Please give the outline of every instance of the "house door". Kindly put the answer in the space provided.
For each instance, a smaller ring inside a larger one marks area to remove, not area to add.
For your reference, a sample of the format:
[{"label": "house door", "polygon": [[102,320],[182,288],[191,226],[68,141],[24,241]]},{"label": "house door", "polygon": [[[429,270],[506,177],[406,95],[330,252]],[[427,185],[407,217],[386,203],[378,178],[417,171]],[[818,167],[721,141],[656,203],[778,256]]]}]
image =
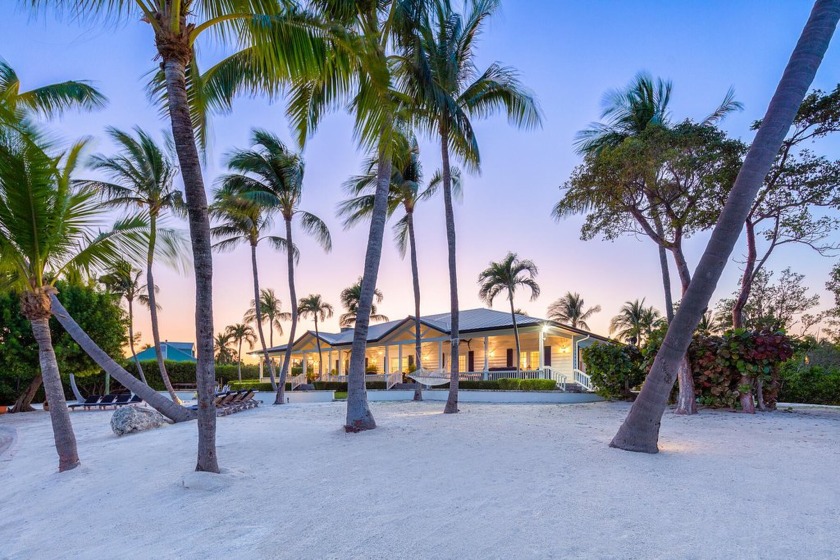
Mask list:
[{"label": "house door", "polygon": [[551,352],[551,346],[544,346],[544,363],[545,367],[550,367],[552,366],[551,357],[552,359]]},{"label": "house door", "polygon": [[468,350],[468,356],[467,371],[472,372],[476,371],[475,370],[475,358],[474,351],[470,350],[469,352]]},{"label": "house door", "polygon": [[514,359],[514,350],[512,349],[507,349],[506,352],[506,366],[507,368],[511,368],[513,367]]}]

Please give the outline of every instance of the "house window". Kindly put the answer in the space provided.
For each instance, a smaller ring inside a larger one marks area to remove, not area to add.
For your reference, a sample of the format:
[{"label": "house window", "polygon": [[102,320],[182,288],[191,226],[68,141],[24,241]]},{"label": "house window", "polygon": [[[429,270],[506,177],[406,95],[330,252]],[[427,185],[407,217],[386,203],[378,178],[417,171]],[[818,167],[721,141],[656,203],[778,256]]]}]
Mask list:
[{"label": "house window", "polygon": [[551,346],[545,346],[544,349],[544,362],[546,367],[551,367],[552,363],[551,358],[552,358],[551,351]]},{"label": "house window", "polygon": [[468,354],[467,367],[466,371],[472,372],[475,371],[475,352],[469,349]]},{"label": "house window", "polygon": [[506,367],[511,368],[513,367],[514,361],[514,350],[512,349],[506,349]]}]

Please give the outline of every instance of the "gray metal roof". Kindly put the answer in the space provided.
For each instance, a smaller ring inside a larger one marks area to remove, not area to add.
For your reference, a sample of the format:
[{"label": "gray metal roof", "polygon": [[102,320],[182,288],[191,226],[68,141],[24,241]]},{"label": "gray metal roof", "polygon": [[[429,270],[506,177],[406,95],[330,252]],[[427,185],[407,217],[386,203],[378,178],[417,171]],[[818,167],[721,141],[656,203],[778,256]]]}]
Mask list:
[{"label": "gray metal roof", "polygon": [[[509,328],[513,326],[510,313],[484,308],[464,310],[459,312],[459,332],[464,333]],[[368,330],[367,343],[376,342],[400,326],[413,320],[413,316],[409,316],[405,319],[383,323],[371,324]],[[544,319],[517,314],[516,319],[518,326],[529,326],[543,324],[551,324],[576,333],[590,335],[594,338],[606,340],[606,338],[572,327]],[[451,322],[451,312],[419,317],[422,323],[446,334],[450,334]],[[351,328],[338,333],[331,333],[319,332],[320,338],[332,346],[351,346],[355,330]],[[286,344],[267,349],[273,353],[286,350]],[[315,332],[310,330],[308,333],[315,337]]]}]

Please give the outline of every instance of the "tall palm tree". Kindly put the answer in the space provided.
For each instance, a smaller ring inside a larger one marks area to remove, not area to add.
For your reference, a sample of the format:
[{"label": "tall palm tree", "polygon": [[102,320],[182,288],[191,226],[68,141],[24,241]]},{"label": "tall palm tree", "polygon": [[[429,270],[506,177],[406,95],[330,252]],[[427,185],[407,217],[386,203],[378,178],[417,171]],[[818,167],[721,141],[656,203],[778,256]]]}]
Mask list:
[{"label": "tall palm tree", "polygon": [[686,293],[676,313],[644,384],[627,417],[610,445],[626,450],[653,453],[658,451],[659,426],[674,382],[673,372],[678,368],[732,251],[738,239],[757,193],[766,177],[824,56],[840,17],[840,0],[817,0],[754,139]]},{"label": "tall palm tree", "polygon": [[590,328],[587,322],[594,314],[601,311],[601,306],[597,305],[585,310],[585,306],[583,298],[577,293],[567,292],[563,297],[559,298],[548,307],[548,313],[549,319],[566,324],[576,328],[580,328],[586,330]]},{"label": "tall palm tree", "polygon": [[148,384],[135,350],[135,338],[133,322],[134,314],[134,300],[147,307],[151,304],[147,292],[147,286],[140,283],[140,278],[143,272],[134,268],[132,264],[121,259],[111,267],[106,274],[100,277],[99,281],[112,293],[122,299],[126,300],[128,311],[129,346],[138,374],[143,382]]},{"label": "tall palm tree", "polygon": [[26,91],[20,91],[21,87],[20,80],[16,72],[4,60],[0,59],[0,105],[11,112],[22,110],[38,114],[47,118],[59,116],[66,111],[72,109],[90,110],[104,107],[107,101],[105,97],[87,81],[67,81],[49,85]]},{"label": "tall palm tree", "polygon": [[[359,278],[357,282],[346,288],[340,293],[340,300],[346,311],[339,317],[340,326],[344,328],[349,327],[353,327],[360,320],[360,304],[363,279]],[[370,311],[369,320],[380,322],[390,320],[386,315],[378,313],[375,302],[370,306]],[[383,293],[377,288],[374,293],[376,303],[381,303],[383,299]]]},{"label": "tall palm tree", "polygon": [[252,149],[236,150],[228,158],[228,166],[234,173],[223,177],[225,185],[240,196],[269,212],[275,212],[281,216],[285,225],[285,237],[276,237],[271,239],[275,246],[286,251],[291,310],[291,324],[288,343],[277,386],[275,404],[285,404],[285,382],[291,359],[292,346],[295,339],[298,315],[294,275],[294,266],[298,256],[296,247],[293,241],[293,220],[297,218],[296,222],[302,230],[312,236],[325,251],[329,252],[333,246],[327,226],[320,218],[309,212],[299,209],[303,191],[304,165],[301,156],[289,150],[276,135],[264,130],[254,129],[252,133]]},{"label": "tall palm tree", "polygon": [[323,301],[320,294],[310,294],[309,296],[300,299],[297,307],[300,318],[306,318],[310,317],[314,319],[316,338],[316,342],[319,358],[319,378],[323,377],[323,360],[319,329],[319,320],[322,322],[333,316],[333,308],[330,304]]},{"label": "tall palm tree", "polygon": [[470,0],[464,15],[453,11],[450,0],[435,0],[428,16],[418,28],[413,56],[407,58],[402,70],[407,94],[418,102],[417,117],[424,129],[437,136],[440,143],[442,166],[442,183],[447,233],[451,318],[451,341],[452,370],[449,395],[444,412],[455,413],[458,409],[459,312],[457,280],[455,224],[452,200],[452,176],[450,155],[454,155],[476,169],[480,164],[479,150],[471,119],[486,117],[500,110],[505,112],[510,123],[521,128],[532,128],[540,125],[541,114],[535,99],[521,84],[514,69],[493,63],[482,72],[477,69],[475,42],[487,20],[497,11],[501,0]]},{"label": "tall palm tree", "polygon": [[[404,258],[408,251],[410,258],[414,299],[415,355],[415,364],[421,364],[420,287],[416,243],[414,211],[418,204],[431,198],[438,189],[441,182],[440,174],[436,174],[426,188],[422,188],[422,168],[419,155],[419,146],[413,134],[402,131],[396,138],[398,145],[395,151],[392,173],[388,196],[388,216],[391,217],[401,207],[405,215],[394,225],[395,239],[400,254]],[[351,197],[339,205],[339,215],[344,217],[344,228],[351,227],[363,220],[369,220],[374,208],[375,199],[377,159],[372,157],[365,162],[363,174],[353,177],[344,184]],[[453,189],[456,195],[460,197],[460,173],[456,167],[453,171]],[[422,400],[420,384],[415,391],[415,400]]]},{"label": "tall palm tree", "polygon": [[[61,472],[79,465],[77,448],[50,334],[49,319],[52,313],[89,354],[98,362],[95,350],[103,354],[71,319],[56,297],[55,282],[71,267],[88,270],[114,263],[121,253],[136,256],[141,251],[146,224],[137,219],[118,222],[110,232],[99,232],[102,214],[93,189],[75,186],[71,179],[84,144],[78,143],[57,158],[47,153],[49,147],[39,135],[24,122],[15,127],[0,127],[0,270],[21,295],[21,311],[32,324],[33,334],[39,346],[41,373],[46,392]],[[192,414],[181,406],[178,411],[161,403],[167,401],[114,363],[104,368],[125,386],[174,419],[188,419]]]},{"label": "tall palm tree", "polygon": [[634,345],[642,346],[649,337],[652,330],[658,323],[661,316],[659,312],[651,306],[645,307],[645,298],[641,300],[629,301],[624,304],[617,315],[611,319],[609,334],[615,333],[618,338],[629,342]]},{"label": "tall palm tree", "polygon": [[[215,378],[213,358],[212,254],[208,207],[197,141],[201,136],[207,108],[228,109],[238,86],[272,90],[278,80],[302,76],[319,69],[327,58],[327,46],[321,35],[301,24],[297,8],[290,3],[265,0],[21,0],[36,8],[52,8],[74,20],[89,21],[98,19],[107,21],[142,22],[152,30],[157,54],[161,61],[161,96],[170,120],[176,150],[184,183],[192,243],[196,290],[198,421],[198,446],[197,471],[219,472],[215,443],[216,415],[212,405],[215,389]],[[235,37],[236,51],[203,75],[199,72],[195,43],[209,34],[211,39],[226,45]]]},{"label": "tall palm tree", "polygon": [[[110,181],[84,181],[89,185],[98,190],[108,206],[130,210],[139,209],[149,217],[149,240],[146,256],[146,286],[155,286],[153,270],[155,255],[163,249],[168,257],[177,257],[180,250],[177,231],[161,227],[169,214],[183,215],[184,203],[181,191],[174,186],[177,169],[165,150],[160,147],[149,134],[139,128],[135,128],[135,136],[114,128],[108,128],[108,135],[121,148],[116,156],[93,155],[90,165],[93,169],[104,173]],[[162,352],[156,295],[155,289],[148,292],[153,340],[158,367],[165,386],[174,402],[180,402],[169,377]],[[163,243],[160,248],[157,243],[159,234]]]},{"label": "tall palm tree", "polygon": [[253,349],[256,340],[256,336],[253,329],[248,324],[237,323],[227,327],[226,331],[229,335],[231,339],[237,346],[237,364],[238,380],[241,381],[242,347],[243,342],[247,343],[250,349]]},{"label": "tall palm tree", "polygon": [[229,345],[231,344],[232,340],[231,333],[227,330],[217,333],[214,337],[214,356],[216,363],[223,364],[227,364],[233,361],[232,351]]},{"label": "tall palm tree", "polygon": [[[246,198],[238,190],[239,180],[237,175],[227,175],[220,179],[221,187],[215,192],[214,202],[210,208],[211,214],[219,223],[211,229],[211,235],[217,240],[213,247],[219,250],[231,250],[243,242],[250,246],[254,299],[259,300],[261,295],[259,280],[257,257],[257,249],[260,242],[265,240],[278,249],[284,247],[285,239],[266,234],[273,225],[272,211]],[[263,326],[262,305],[254,308],[254,318],[264,359],[268,368],[272,386],[276,389],[276,379],[273,361],[270,359],[265,341]]]},{"label": "tall palm tree", "polygon": [[[512,317],[516,347],[516,367],[519,372],[521,365],[521,351],[514,299],[515,290],[520,287],[529,288],[531,293],[530,301],[534,301],[540,296],[540,288],[535,279],[538,273],[536,265],[530,260],[520,260],[516,253],[510,252],[500,262],[491,262],[487,268],[479,274],[479,297],[491,307],[496,296],[506,291]],[[457,356],[452,357],[453,362]]]},{"label": "tall palm tree", "polygon": [[[269,347],[273,347],[273,335],[276,329],[279,335],[283,335],[283,330],[282,321],[287,321],[291,319],[291,313],[283,311],[281,299],[277,296],[272,288],[260,289],[259,304],[260,307],[259,312],[262,317],[260,324],[265,323],[269,325]],[[243,316],[243,320],[247,323],[258,323],[257,317],[258,313],[255,300],[251,300],[250,306]]]}]

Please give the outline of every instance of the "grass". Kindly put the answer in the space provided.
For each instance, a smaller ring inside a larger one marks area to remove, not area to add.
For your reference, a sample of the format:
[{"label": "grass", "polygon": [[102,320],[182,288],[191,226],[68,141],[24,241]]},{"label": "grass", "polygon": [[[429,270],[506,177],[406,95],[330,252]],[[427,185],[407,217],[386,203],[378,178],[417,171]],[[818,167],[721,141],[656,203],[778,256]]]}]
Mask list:
[{"label": "grass", "polygon": [[334,395],[335,400],[346,400],[347,398],[347,394],[349,394],[345,391],[336,391],[335,390]]}]

